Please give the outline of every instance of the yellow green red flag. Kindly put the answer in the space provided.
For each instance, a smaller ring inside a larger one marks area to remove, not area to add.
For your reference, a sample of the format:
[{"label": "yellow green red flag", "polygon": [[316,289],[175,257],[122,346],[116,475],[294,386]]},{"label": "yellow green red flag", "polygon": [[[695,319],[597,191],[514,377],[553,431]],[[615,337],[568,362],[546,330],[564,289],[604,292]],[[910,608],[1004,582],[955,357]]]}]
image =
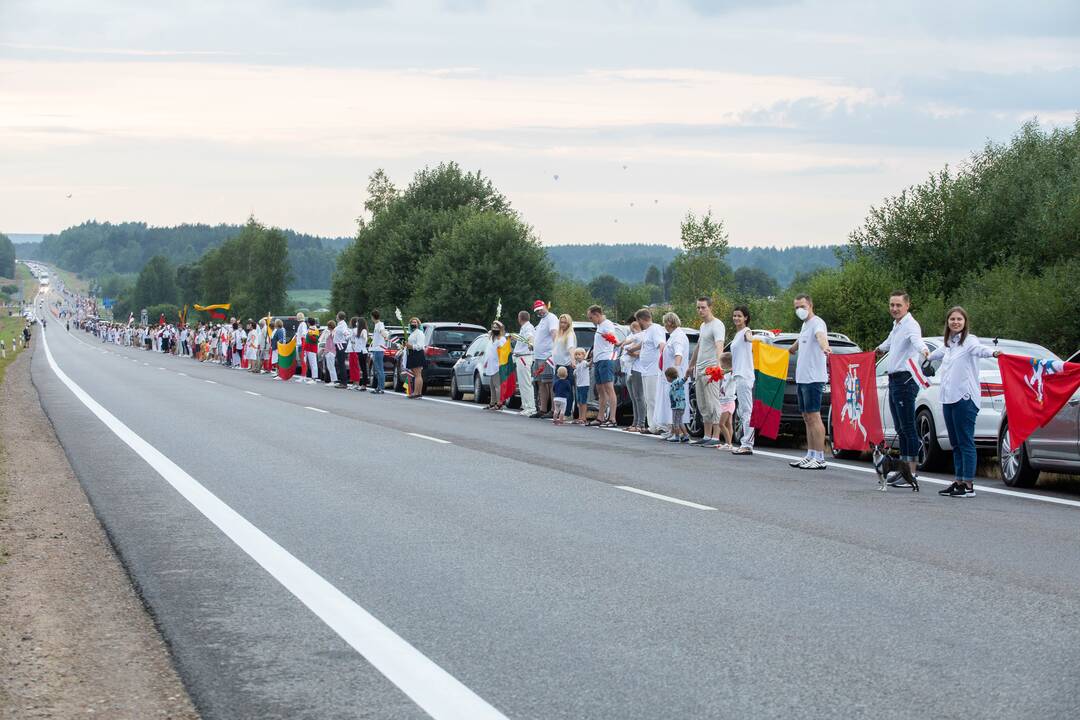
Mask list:
[{"label": "yellow green red flag", "polygon": [[790,356],[788,350],[755,340],[752,347],[755,378],[753,406],[750,425],[762,435],[775,439],[779,430],[782,406]]}]

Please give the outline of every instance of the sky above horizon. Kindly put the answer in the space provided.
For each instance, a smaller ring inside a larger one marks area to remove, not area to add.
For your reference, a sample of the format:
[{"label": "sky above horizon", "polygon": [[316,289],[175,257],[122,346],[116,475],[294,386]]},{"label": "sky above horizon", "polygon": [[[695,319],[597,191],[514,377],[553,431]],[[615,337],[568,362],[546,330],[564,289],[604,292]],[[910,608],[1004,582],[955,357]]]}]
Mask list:
[{"label": "sky above horizon", "polygon": [[251,214],[265,223],[328,236],[354,235],[371,172],[383,167],[400,188],[420,169],[450,159],[490,177],[546,244],[605,242],[678,243],[680,218],[709,209],[725,222],[734,246],[841,244],[874,204],[992,141],[1004,141],[1035,116],[1046,128],[1072,125],[1080,111],[1080,1],[918,0],[889,4],[852,0],[661,0],[505,2],[478,0],[232,0],[162,4],[118,0],[0,0],[0,232],[48,234],[89,219],[171,225],[184,222],[241,223]]}]

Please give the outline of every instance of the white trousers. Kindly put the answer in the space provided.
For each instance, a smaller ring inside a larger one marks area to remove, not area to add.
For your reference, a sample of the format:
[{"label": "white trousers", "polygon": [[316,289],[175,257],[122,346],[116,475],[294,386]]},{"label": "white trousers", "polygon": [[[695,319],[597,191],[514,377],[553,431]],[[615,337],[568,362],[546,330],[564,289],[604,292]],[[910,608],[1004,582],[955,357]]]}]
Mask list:
[{"label": "white trousers", "polygon": [[740,443],[742,447],[750,448],[754,447],[755,429],[749,425],[753,407],[753,382],[745,378],[735,377],[735,389],[737,400],[737,411],[743,431]]},{"label": "white trousers", "polygon": [[336,384],[337,380],[336,354],[326,353],[324,357],[331,383]]},{"label": "white trousers", "polygon": [[643,392],[647,410],[648,429],[652,432],[658,431],[660,427],[656,422],[656,416],[655,412],[656,404],[656,390],[658,379],[658,375],[642,375]]},{"label": "white trousers", "polygon": [[521,408],[524,413],[529,414],[533,414],[536,410],[535,397],[533,389],[533,378],[531,370],[532,367],[533,355],[527,355],[514,357],[516,375],[516,379],[521,399]]},{"label": "white trousers", "polygon": [[305,361],[309,378],[319,380],[318,361],[317,352],[307,351],[305,353]]}]

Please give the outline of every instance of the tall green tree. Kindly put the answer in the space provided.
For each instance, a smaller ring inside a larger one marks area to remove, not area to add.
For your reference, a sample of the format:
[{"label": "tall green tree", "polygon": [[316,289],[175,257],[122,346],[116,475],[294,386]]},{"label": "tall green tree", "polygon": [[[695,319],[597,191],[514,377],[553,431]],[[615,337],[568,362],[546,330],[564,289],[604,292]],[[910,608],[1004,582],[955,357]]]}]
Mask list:
[{"label": "tall green tree", "polygon": [[658,286],[662,285],[662,278],[660,269],[655,265],[650,265],[647,270],[644,277],[644,283]]},{"label": "tall green tree", "polygon": [[762,269],[749,267],[740,267],[734,271],[733,277],[735,286],[735,291],[738,296],[744,298],[775,296],[779,290],[779,283]]},{"label": "tall green tree", "polygon": [[616,299],[619,292],[624,286],[622,282],[612,275],[608,274],[602,274],[592,279],[587,285],[592,296],[598,300],[601,304],[610,309],[616,303]]},{"label": "tall green tree", "polygon": [[175,279],[175,271],[168,259],[163,256],[159,255],[151,258],[139,273],[133,290],[132,304],[136,310],[160,304],[176,304],[178,295],[178,291]]},{"label": "tall green tree", "polygon": [[681,224],[682,251],[672,263],[672,282],[671,299],[678,304],[692,303],[696,297],[730,290],[733,282],[731,269],[724,260],[728,247],[728,236],[721,220],[714,220],[711,210],[699,217],[689,212]]},{"label": "tall green tree", "polygon": [[15,262],[16,256],[14,246],[10,239],[2,233],[0,233],[0,277],[15,278]]}]

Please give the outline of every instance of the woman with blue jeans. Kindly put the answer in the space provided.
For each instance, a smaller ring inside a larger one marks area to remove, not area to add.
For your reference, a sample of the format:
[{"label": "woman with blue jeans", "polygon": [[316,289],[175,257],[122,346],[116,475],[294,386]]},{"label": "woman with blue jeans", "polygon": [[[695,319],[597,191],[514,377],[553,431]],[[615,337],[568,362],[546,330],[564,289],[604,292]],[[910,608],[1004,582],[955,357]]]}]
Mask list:
[{"label": "woman with blue jeans", "polygon": [[948,310],[943,345],[928,356],[928,360],[943,360],[937,373],[940,378],[940,390],[943,414],[953,454],[955,482],[938,493],[944,496],[969,498],[975,496],[973,481],[977,460],[974,433],[981,395],[979,372],[979,359],[997,357],[1000,353],[981,343],[978,338],[969,332],[968,314],[961,306]]}]

